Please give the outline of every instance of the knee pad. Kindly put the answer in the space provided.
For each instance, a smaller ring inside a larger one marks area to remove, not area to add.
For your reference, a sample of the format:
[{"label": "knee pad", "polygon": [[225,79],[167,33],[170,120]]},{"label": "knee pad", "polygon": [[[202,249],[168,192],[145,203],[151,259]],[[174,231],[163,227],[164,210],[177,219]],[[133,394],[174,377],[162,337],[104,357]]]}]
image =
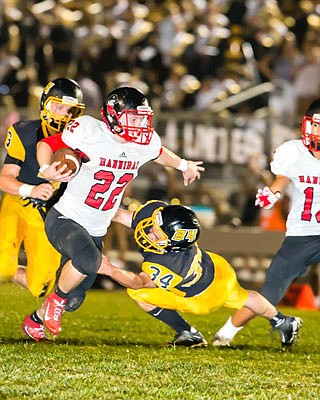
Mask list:
[{"label": "knee pad", "polygon": [[72,264],[81,274],[88,275],[95,274],[100,267],[102,258],[100,250],[94,245],[89,244],[86,246],[82,247],[80,251],[73,255],[72,260]]},{"label": "knee pad", "polygon": [[86,291],[81,288],[82,289],[77,288],[69,293],[67,298],[67,302],[64,309],[68,312],[73,312],[79,308],[85,299],[86,295]]},{"label": "knee pad", "polygon": [[98,274],[90,274],[83,280],[79,286],[68,294],[67,301],[65,308],[65,311],[70,312],[72,312],[76,310],[80,307],[84,300],[86,295],[87,290],[89,290],[92,286],[96,279],[97,275]]}]

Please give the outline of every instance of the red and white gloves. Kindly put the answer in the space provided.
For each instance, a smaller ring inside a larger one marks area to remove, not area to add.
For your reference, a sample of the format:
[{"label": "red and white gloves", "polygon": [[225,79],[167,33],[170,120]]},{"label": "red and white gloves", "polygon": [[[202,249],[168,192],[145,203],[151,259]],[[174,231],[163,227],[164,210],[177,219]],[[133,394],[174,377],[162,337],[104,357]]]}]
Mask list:
[{"label": "red and white gloves", "polygon": [[265,186],[265,187],[261,189],[261,188],[257,190],[255,205],[267,209],[271,209],[275,203],[279,200],[281,196],[280,192],[273,193],[268,186]]}]

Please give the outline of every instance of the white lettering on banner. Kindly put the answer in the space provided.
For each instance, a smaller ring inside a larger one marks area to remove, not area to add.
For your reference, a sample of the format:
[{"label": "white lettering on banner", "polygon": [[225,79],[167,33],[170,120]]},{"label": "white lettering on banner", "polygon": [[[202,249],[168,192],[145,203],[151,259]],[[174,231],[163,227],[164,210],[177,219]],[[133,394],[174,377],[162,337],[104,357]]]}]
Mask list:
[{"label": "white lettering on banner", "polygon": [[232,162],[236,164],[244,164],[248,161],[248,156],[254,154],[263,154],[264,150],[264,141],[262,135],[258,132],[250,128],[245,130],[240,128],[236,128],[231,131],[231,142],[230,157]]},{"label": "white lettering on banner", "polygon": [[183,139],[183,154],[184,154],[186,158],[190,158],[192,159],[200,157],[204,157],[205,156],[201,154],[201,138],[203,141],[204,137],[205,136],[200,137],[200,140],[198,140],[197,133],[200,130],[197,130],[197,125],[190,123],[186,123],[183,127],[182,135]]},{"label": "white lettering on banner", "polygon": [[[170,120],[166,123],[165,132],[165,136],[162,140],[163,144],[172,150],[187,158],[194,159],[200,159],[212,163],[223,163],[227,160],[228,150],[228,132],[226,128],[221,128],[209,127],[202,124],[195,124],[191,122],[186,122],[181,124],[180,131],[178,125],[178,121]],[[178,131],[182,132],[179,137]]]},{"label": "white lettering on banner", "polygon": [[228,131],[224,128],[209,127],[204,125],[197,125],[193,126],[189,123],[184,126],[183,133],[183,153],[186,158],[195,159],[201,159],[207,162],[216,163],[223,163],[227,160],[228,152]]},{"label": "white lettering on banner", "polygon": [[200,159],[209,163],[222,163],[230,162],[236,164],[245,164],[249,154],[256,153],[264,154],[264,137],[266,128],[265,121],[257,120],[251,120],[249,124],[232,129],[225,127],[219,127],[209,126],[188,121],[180,121],[171,119],[167,121],[164,129],[165,135],[162,139],[163,144],[181,156],[188,159]]}]

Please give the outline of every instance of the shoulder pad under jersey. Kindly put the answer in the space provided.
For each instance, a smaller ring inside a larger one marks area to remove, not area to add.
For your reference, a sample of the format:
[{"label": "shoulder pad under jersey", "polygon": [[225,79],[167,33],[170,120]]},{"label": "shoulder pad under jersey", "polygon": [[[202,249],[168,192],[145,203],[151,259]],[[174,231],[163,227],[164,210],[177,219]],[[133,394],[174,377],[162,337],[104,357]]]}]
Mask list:
[{"label": "shoulder pad under jersey", "polygon": [[299,158],[300,158],[299,147],[301,141],[297,140],[292,140],[282,144],[275,150],[271,164],[271,171],[276,175],[280,174],[280,175],[286,171],[288,167],[296,163]]}]

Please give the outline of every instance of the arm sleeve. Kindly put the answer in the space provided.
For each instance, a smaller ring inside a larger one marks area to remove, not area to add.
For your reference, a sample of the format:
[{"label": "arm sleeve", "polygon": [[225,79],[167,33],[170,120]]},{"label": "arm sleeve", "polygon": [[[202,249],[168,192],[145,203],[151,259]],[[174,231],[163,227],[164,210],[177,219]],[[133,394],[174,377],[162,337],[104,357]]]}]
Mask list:
[{"label": "arm sleeve", "polygon": [[48,144],[54,153],[55,152],[59,149],[62,148],[70,147],[62,140],[62,133],[59,133],[59,134],[42,139],[41,142],[44,142]]},{"label": "arm sleeve", "polygon": [[159,154],[152,160],[156,160],[159,156],[160,157],[163,152],[163,148],[162,145],[159,151]]}]

